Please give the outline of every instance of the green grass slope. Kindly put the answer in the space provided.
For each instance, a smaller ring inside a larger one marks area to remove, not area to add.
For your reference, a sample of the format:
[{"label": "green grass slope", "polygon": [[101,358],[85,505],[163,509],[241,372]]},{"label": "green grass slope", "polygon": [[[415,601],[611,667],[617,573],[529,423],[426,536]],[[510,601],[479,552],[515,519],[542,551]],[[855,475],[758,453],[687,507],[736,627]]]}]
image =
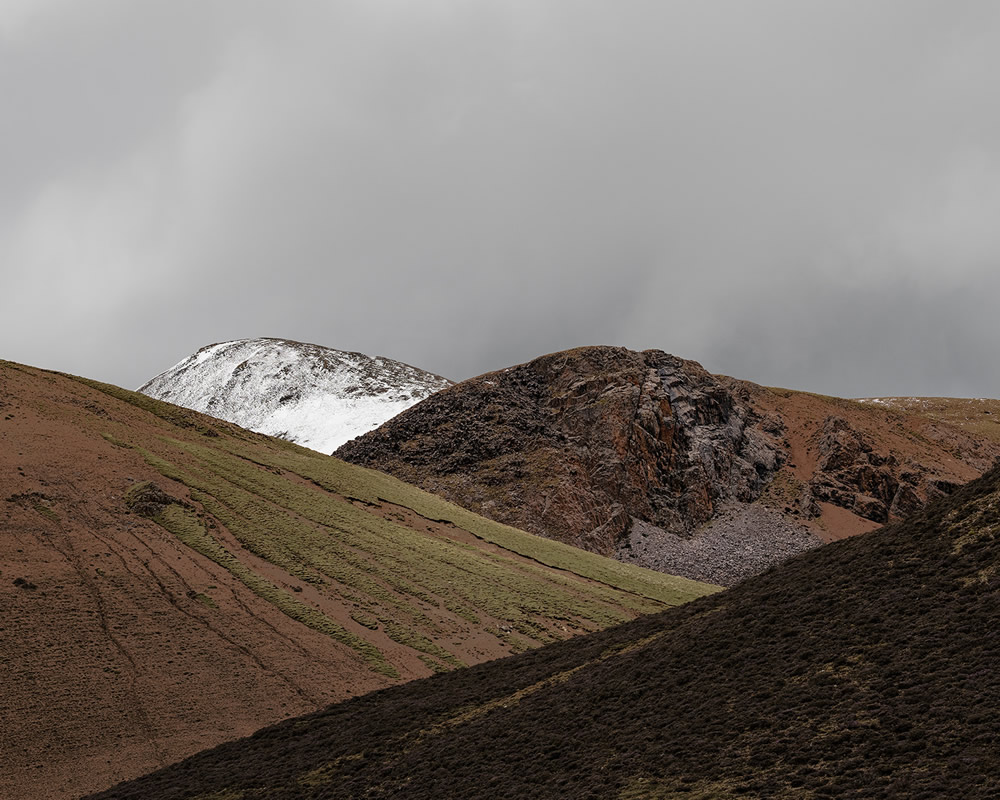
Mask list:
[{"label": "green grass slope", "polygon": [[[194,509],[175,505],[157,521],[203,555],[235,571],[238,578],[304,624],[319,625],[352,646],[378,670],[394,676],[396,669],[364,642],[367,631],[383,631],[390,639],[454,667],[463,662],[447,648],[430,643],[443,632],[427,612],[427,606],[444,610],[473,625],[488,617],[503,622],[498,634],[516,651],[563,638],[567,630],[592,630],[687,601],[715,590],[709,585],[625,565],[491,521],[377,471],[360,468],[285,441],[253,434],[219,435],[203,417],[144,395],[78,378],[90,386],[141,408],[168,422],[200,433],[197,438],[166,435],[134,443],[111,423],[106,434],[121,446],[134,447],[164,478],[187,486]],[[320,586],[356,609],[350,615],[361,626],[352,635],[330,622],[316,621],[296,600],[254,574],[211,533],[215,525],[224,526],[248,551],[302,580]],[[413,512],[420,519],[454,526],[456,537],[430,535],[374,511],[388,504]],[[490,549],[459,539],[458,531],[467,532]]]},{"label": "green grass slope", "polygon": [[916,516],[878,531],[811,551],[736,587],[672,610],[515,657],[377,692],[274,727],[97,796],[103,800],[256,800],[260,798],[490,798],[689,798],[992,798],[1000,796],[1000,486],[999,468]]}]

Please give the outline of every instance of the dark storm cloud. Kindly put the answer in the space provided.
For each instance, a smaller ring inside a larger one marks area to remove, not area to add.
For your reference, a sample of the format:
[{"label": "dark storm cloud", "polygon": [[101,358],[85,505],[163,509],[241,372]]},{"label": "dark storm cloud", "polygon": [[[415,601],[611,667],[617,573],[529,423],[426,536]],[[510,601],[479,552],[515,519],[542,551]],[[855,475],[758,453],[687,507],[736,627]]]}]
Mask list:
[{"label": "dark storm cloud", "polygon": [[1000,248],[1000,114],[995,103],[1000,13],[992,2],[555,2],[130,3],[105,0],[91,4],[21,0],[0,11],[0,90],[19,112],[5,116],[0,197],[0,337],[4,356],[135,386],[205,343],[244,336],[282,336],[392,356],[457,379],[581,343],[663,348],[739,377],[833,393],[1000,394],[1000,377],[982,366],[998,330],[988,307]]},{"label": "dark storm cloud", "polygon": [[[856,397],[910,395],[914,386],[926,387],[925,394],[966,397],[983,395],[983,387],[997,387],[995,376],[991,374],[996,340],[995,302],[1000,286],[998,279],[960,287],[927,288],[902,276],[888,282],[827,293],[804,281],[787,288],[783,308],[770,315],[756,314],[749,304],[733,317],[730,325],[742,335],[715,341],[714,350],[719,363],[733,365],[729,372],[768,385],[803,388],[822,393]],[[825,313],[815,313],[821,303]]]}]

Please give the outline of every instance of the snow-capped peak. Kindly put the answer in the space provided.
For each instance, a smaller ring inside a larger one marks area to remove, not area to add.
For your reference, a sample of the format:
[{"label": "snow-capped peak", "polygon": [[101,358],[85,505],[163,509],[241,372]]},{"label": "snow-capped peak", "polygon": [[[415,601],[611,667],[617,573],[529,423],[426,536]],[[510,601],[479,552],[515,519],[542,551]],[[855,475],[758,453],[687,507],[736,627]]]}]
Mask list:
[{"label": "snow-capped peak", "polygon": [[452,384],[447,379],[394,360],[281,339],[254,338],[207,345],[139,388],[139,392],[220,418],[258,432],[280,437],[328,454],[347,441],[379,426],[384,422],[433,393]]}]

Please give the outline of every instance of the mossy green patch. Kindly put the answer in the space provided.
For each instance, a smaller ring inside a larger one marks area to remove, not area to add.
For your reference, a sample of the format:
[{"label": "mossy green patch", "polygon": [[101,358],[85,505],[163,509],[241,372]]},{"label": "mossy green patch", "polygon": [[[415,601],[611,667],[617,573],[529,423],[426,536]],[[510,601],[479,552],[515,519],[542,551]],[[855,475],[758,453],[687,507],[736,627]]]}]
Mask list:
[{"label": "mossy green patch", "polygon": [[143,394],[112,385],[76,376],[68,376],[81,383],[150,413],[171,424],[183,428],[192,429],[204,435],[219,436],[215,428],[208,424],[204,416],[172,404],[158,400]]},{"label": "mossy green patch", "polygon": [[360,625],[371,630],[378,630],[379,626],[379,620],[372,615],[359,610],[350,613],[351,618]]},{"label": "mossy green patch", "polygon": [[437,645],[411,628],[389,618],[382,618],[381,621],[389,637],[398,643],[402,644],[420,652],[437,658],[454,667],[461,667],[466,665],[443,648]]},{"label": "mossy green patch", "polygon": [[61,517],[44,501],[36,500],[31,504],[34,510],[45,518],[56,523],[61,523]]},{"label": "mossy green patch", "polygon": [[42,494],[37,492],[30,492],[28,493],[21,493],[12,495],[6,498],[7,502],[14,503],[24,508],[33,510],[46,519],[61,525],[61,518],[51,507],[49,498]]},{"label": "mossy green patch", "polygon": [[189,592],[190,597],[206,607],[215,609],[219,607],[216,602],[210,596],[200,592]]},{"label": "mossy green patch", "polygon": [[223,567],[252,591],[291,618],[344,644],[356,651],[376,671],[391,677],[399,677],[398,672],[375,646],[349,632],[319,611],[300,602],[249,568],[233,555],[206,530],[193,512],[176,504],[171,504],[162,510],[154,519],[188,546]]},{"label": "mossy green patch", "polygon": [[[383,500],[411,509],[426,519],[451,523],[486,541],[550,567],[566,570],[630,593],[641,595],[668,605],[675,605],[718,590],[718,587],[625,564],[555,541],[536,536],[487,519],[381,472],[347,464],[335,458],[326,457],[289,443],[283,443],[284,447],[254,448],[254,459],[299,475],[328,490],[375,505]],[[238,455],[248,452],[249,448],[243,442],[223,442],[226,449]]]},{"label": "mossy green patch", "polygon": [[448,667],[431,657],[425,654],[420,654],[419,659],[435,673],[441,673],[450,671]]},{"label": "mossy green patch", "polygon": [[104,439],[116,447],[123,449],[130,449],[131,445],[119,439],[112,434],[107,432],[102,432],[101,435]]},{"label": "mossy green patch", "polygon": [[[580,632],[602,628],[713,591],[717,588],[626,565],[489,521],[384,474],[354,466],[284,441],[261,436],[133,392],[84,379],[84,384],[150,414],[153,431],[142,432],[111,422],[103,437],[114,446],[131,447],[162,476],[187,488],[186,493],[163,483],[164,497],[154,497],[148,513],[194,549],[223,566],[249,588],[288,615],[351,646],[387,674],[393,669],[381,652],[386,637],[450,669],[466,660],[469,625],[491,633],[513,651],[525,650]],[[257,558],[272,564],[296,582],[308,584],[352,617],[347,630],[258,573]],[[448,537],[439,525],[408,524],[413,515],[470,533]],[[386,504],[400,507],[396,515]]]},{"label": "mossy green patch", "polygon": [[[370,513],[314,485],[289,481],[285,476],[260,467],[260,455],[253,461],[196,443],[172,441],[174,445],[196,459],[194,466],[182,471],[166,460],[147,459],[166,474],[198,490],[194,496],[254,553],[303,578],[313,569],[366,596],[369,603],[402,611],[417,627],[432,628],[431,620],[412,601],[432,606],[456,605],[466,620],[479,619],[478,610],[517,625],[519,632],[542,643],[553,639],[537,618],[585,623],[591,629],[626,620],[630,615],[621,608],[655,612],[663,603],[604,585],[584,583],[570,573],[563,575],[510,556],[460,545],[448,539],[418,534],[412,529]],[[350,472],[357,469],[336,461]],[[566,547],[574,556],[581,551]]]}]

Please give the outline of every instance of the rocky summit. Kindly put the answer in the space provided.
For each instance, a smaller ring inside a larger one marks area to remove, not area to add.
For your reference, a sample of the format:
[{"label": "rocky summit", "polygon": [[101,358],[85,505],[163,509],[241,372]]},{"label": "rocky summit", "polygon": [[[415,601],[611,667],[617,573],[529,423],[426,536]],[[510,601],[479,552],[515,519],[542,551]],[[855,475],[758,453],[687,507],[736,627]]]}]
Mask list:
[{"label": "rocky summit", "polygon": [[585,347],[554,354],[457,384],[424,400],[377,429],[341,447],[335,454],[345,460],[383,470],[495,519],[593,551],[715,583],[730,584],[819,543],[866,530],[920,508],[927,500],[983,473],[1000,453],[996,442],[924,417],[856,402],[768,388],[707,372],[700,364],[656,350],[637,352],[615,347]]}]

